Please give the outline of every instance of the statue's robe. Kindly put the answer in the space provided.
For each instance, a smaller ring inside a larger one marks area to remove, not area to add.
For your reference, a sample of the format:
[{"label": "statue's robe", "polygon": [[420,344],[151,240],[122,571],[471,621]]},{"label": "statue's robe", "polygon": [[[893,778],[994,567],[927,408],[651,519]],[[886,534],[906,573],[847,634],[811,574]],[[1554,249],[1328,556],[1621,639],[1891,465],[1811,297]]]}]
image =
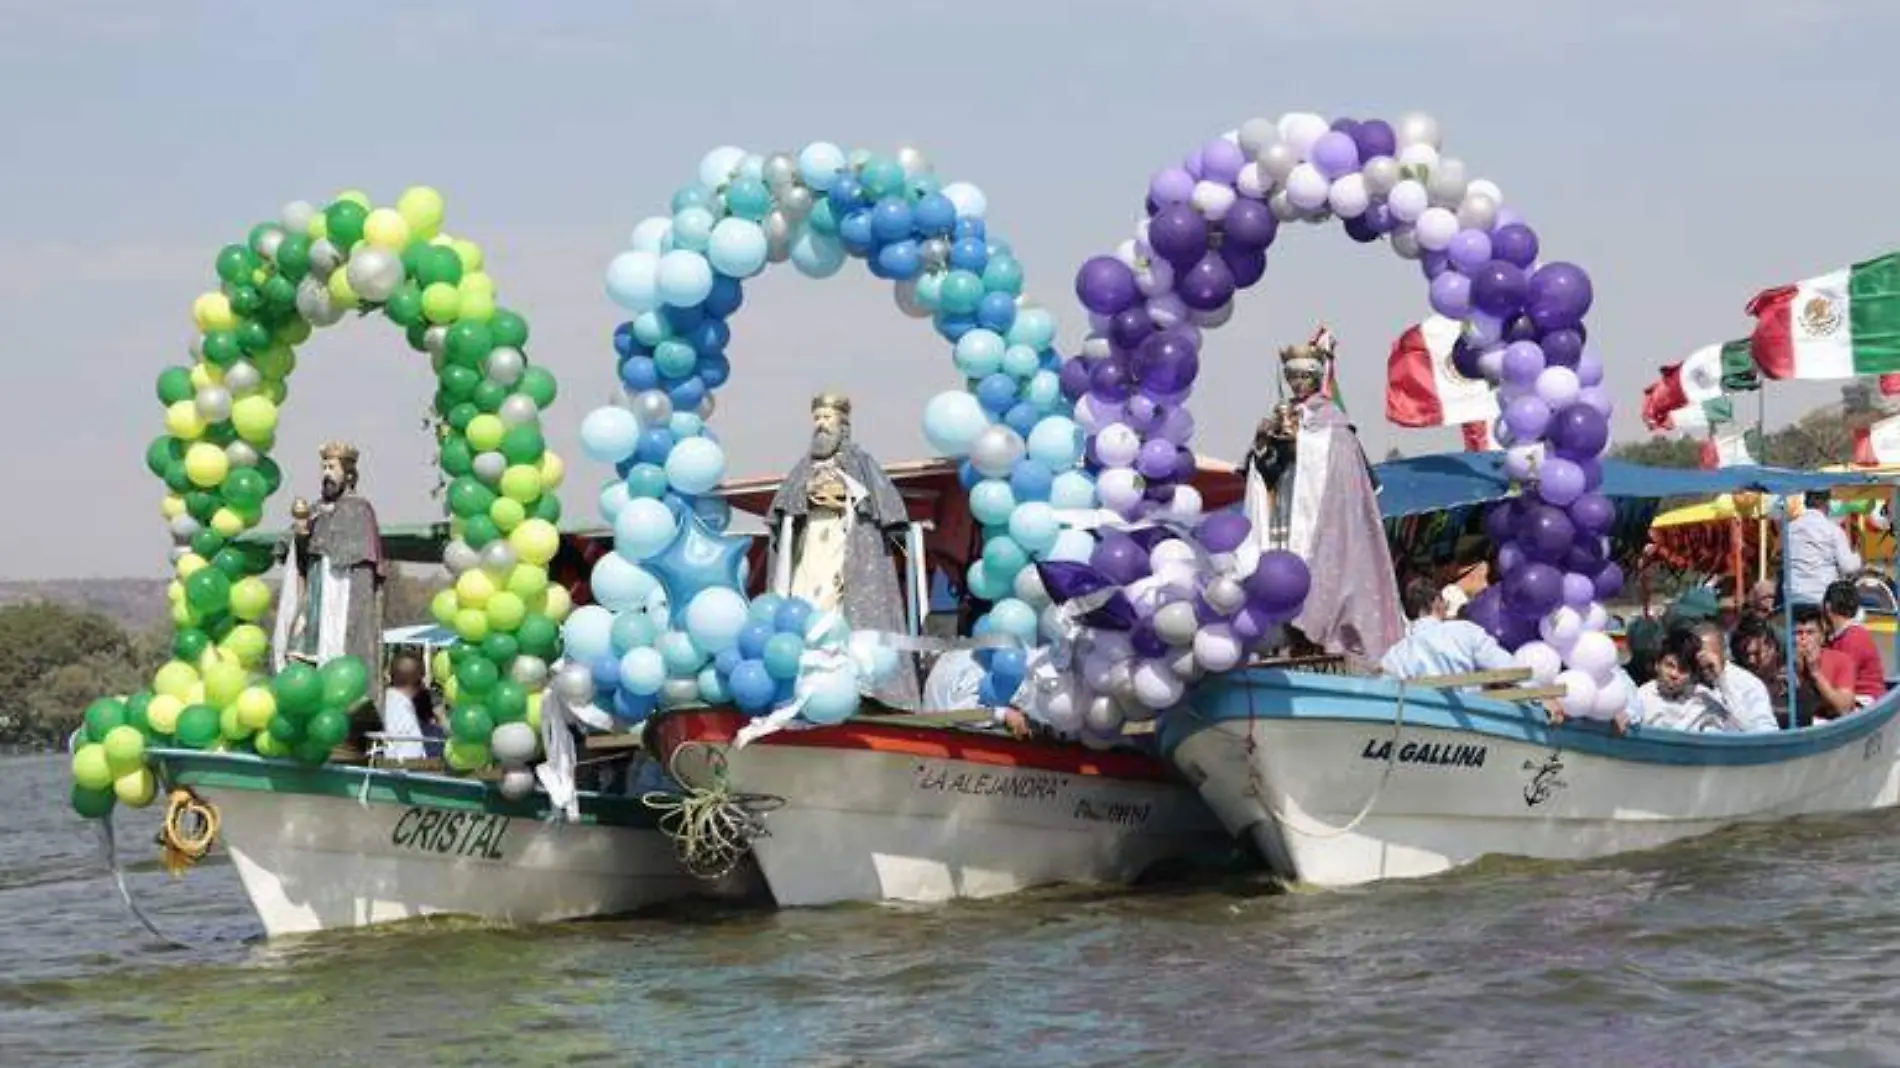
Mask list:
[{"label": "statue's robe", "polygon": [[[906,611],[890,541],[907,530],[909,516],[895,485],[865,450],[847,441],[829,461],[803,457],[780,484],[765,517],[773,540],[774,560],[767,574],[777,574],[777,553],[790,552],[793,569],[791,593],[813,603],[821,611],[840,608],[850,628],[899,635],[906,634]],[[913,657],[900,655],[898,672],[872,695],[891,708],[916,709],[919,698]],[[842,480],[846,506],[835,508],[812,502],[814,480]],[[793,516],[793,545],[780,544],[783,520]]]},{"label": "statue's robe", "polygon": [[1249,571],[1261,550],[1283,548],[1307,562],[1312,583],[1301,614],[1291,622],[1306,639],[1330,653],[1375,663],[1405,635],[1404,618],[1371,472],[1357,439],[1344,414],[1328,399],[1316,394],[1298,405],[1299,428],[1293,439],[1272,439],[1267,447],[1250,452],[1246,464],[1247,485],[1243,508],[1254,529],[1240,555],[1242,568]]},{"label": "statue's robe", "polygon": [[[290,655],[306,657],[320,665],[339,656],[352,655],[360,658],[371,674],[371,696],[379,706],[383,689],[376,681],[380,676],[382,637],[381,585],[386,574],[386,562],[377,518],[368,500],[348,493],[330,505],[320,505],[312,520],[310,535],[294,544],[279,616],[278,666]],[[302,618],[302,633],[291,639],[289,620]],[[299,602],[296,576],[305,579],[303,596]]]}]

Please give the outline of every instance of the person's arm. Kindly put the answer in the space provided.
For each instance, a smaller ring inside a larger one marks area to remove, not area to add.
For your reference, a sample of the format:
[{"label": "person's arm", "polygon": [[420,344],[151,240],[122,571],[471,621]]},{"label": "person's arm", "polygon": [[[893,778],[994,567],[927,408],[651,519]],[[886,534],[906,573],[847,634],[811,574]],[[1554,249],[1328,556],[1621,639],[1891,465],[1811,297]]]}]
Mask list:
[{"label": "person's arm", "polygon": [[1476,635],[1472,642],[1471,655],[1477,670],[1503,670],[1512,668],[1517,666],[1512,654],[1506,651],[1487,631],[1475,624],[1470,624]]},{"label": "person's arm", "polygon": [[1858,574],[1865,567],[1862,558],[1854,552],[1846,533],[1838,524],[1830,523],[1835,547],[1835,563],[1842,576],[1850,576]]},{"label": "person's arm", "polygon": [[1852,710],[1855,704],[1855,695],[1851,678],[1844,683],[1829,677],[1829,671],[1825,668],[1823,651],[1818,651],[1811,656],[1802,655],[1798,666],[1802,680],[1811,682],[1820,698],[1829,719],[1835,718]]}]

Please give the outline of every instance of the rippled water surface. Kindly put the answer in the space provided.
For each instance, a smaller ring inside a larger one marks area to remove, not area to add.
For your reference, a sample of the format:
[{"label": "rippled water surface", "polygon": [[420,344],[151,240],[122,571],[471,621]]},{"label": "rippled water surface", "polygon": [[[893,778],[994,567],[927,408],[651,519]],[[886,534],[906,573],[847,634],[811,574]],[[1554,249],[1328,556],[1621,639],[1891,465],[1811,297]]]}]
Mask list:
[{"label": "rippled water surface", "polygon": [[186,951],[157,944],[126,912],[104,867],[94,831],[65,811],[62,760],[24,757],[0,762],[0,975],[0,1065],[685,1065],[1458,1064],[1579,1065],[1900,1064],[1900,817],[1891,814],[1743,829],[1690,845],[1588,865],[1497,864],[1439,879],[1349,892],[1278,894],[1247,880],[1125,896],[1062,892],[933,909],[859,907],[782,912],[697,908],[635,919],[513,931],[449,921],[265,943],[230,866],[210,861],[176,882],[152,864],[150,812],[118,817],[133,889],[164,928],[201,948]]}]

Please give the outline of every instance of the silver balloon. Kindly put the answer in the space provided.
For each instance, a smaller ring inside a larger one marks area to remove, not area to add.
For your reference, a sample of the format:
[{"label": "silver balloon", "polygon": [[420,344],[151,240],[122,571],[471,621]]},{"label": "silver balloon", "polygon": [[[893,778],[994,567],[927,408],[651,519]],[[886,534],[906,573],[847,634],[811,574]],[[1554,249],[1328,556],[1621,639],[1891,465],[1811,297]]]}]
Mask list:
[{"label": "silver balloon", "polygon": [[526,358],[519,349],[508,346],[492,348],[485,361],[484,372],[487,378],[504,387],[512,387],[521,379],[526,367]]},{"label": "silver balloon", "polygon": [[587,665],[566,661],[555,670],[550,688],[570,707],[582,707],[593,704],[596,692],[592,672]]},{"label": "silver balloon", "polygon": [[451,575],[458,576],[480,565],[480,554],[459,537],[450,541],[444,546],[442,562]]},{"label": "silver balloon", "polygon": [[433,355],[446,355],[446,339],[448,328],[443,325],[433,325],[426,329],[424,335],[424,349]]},{"label": "silver balloon", "polygon": [[188,542],[202,530],[202,526],[196,519],[189,515],[182,514],[173,518],[170,523],[170,531],[174,539],[180,542]]},{"label": "silver balloon", "polygon": [[490,737],[490,750],[495,759],[502,764],[519,767],[533,758],[539,741],[534,729],[525,722],[516,721],[501,724],[496,727]]},{"label": "silver balloon", "polygon": [[1466,168],[1462,160],[1449,156],[1440,158],[1438,166],[1431,171],[1426,183],[1431,203],[1443,207],[1453,207],[1463,200],[1467,184]]},{"label": "silver balloon", "polygon": [[1441,146],[1441,136],[1438,122],[1429,115],[1424,113],[1414,112],[1401,116],[1396,130],[1399,147],[1415,144],[1425,144],[1435,149]]},{"label": "silver balloon", "polygon": [[1222,615],[1228,615],[1238,611],[1246,602],[1246,591],[1239,581],[1230,576],[1222,575],[1209,581],[1202,594],[1209,606]]},{"label": "silver balloon", "polygon": [[326,285],[312,276],[307,276],[297,285],[296,306],[300,315],[314,326],[321,327],[332,325],[342,318],[344,310],[336,306]]},{"label": "silver balloon", "polygon": [[262,376],[253,363],[241,359],[228,368],[224,374],[223,385],[233,397],[242,397],[255,391],[262,385]]},{"label": "silver balloon", "polygon": [[708,391],[702,398],[696,408],[696,414],[703,420],[709,420],[716,410],[717,404],[715,395]]},{"label": "silver balloon", "polygon": [[1302,210],[1291,202],[1285,189],[1278,189],[1269,197],[1267,202],[1270,210],[1276,219],[1282,222],[1290,222],[1299,220],[1302,215]]},{"label": "silver balloon", "polygon": [[197,390],[195,404],[199,415],[205,422],[212,423],[222,422],[230,417],[232,402],[231,393],[222,385],[210,385]]},{"label": "silver balloon", "polygon": [[795,185],[782,193],[778,199],[778,210],[794,221],[802,220],[809,215],[813,205],[813,192],[803,185]]},{"label": "silver balloon", "polygon": [[[1191,683],[1198,680],[1204,672],[1204,668],[1200,665],[1191,649],[1185,649],[1168,661],[1169,668],[1174,674],[1185,682]],[[1138,718],[1131,714],[1130,719]]]},{"label": "silver balloon", "polygon": [[174,565],[178,564],[181,561],[187,556],[192,554],[191,548],[187,545],[174,545],[169,551],[169,562]]},{"label": "silver balloon", "polygon": [[1481,193],[1472,193],[1468,192],[1457,210],[1457,216],[1460,226],[1465,229],[1490,230],[1495,224],[1498,206],[1492,198]]},{"label": "silver balloon", "polygon": [[514,394],[504,399],[496,414],[507,427],[512,427],[531,424],[538,419],[539,411],[532,398],[519,394]]},{"label": "silver balloon", "polygon": [[432,372],[439,377],[448,365],[448,361],[446,352],[436,352],[429,355]]},{"label": "silver balloon", "polygon": [[658,390],[645,390],[635,395],[631,400],[631,408],[642,427],[656,427],[663,426],[669,422],[673,413],[673,406],[670,398],[665,392]]},{"label": "silver balloon", "polygon": [[480,563],[482,568],[492,576],[505,578],[518,562],[518,556],[512,545],[505,539],[498,539],[491,542],[480,550]]},{"label": "silver balloon", "polygon": [[1190,318],[1198,326],[1208,329],[1218,328],[1230,320],[1234,312],[1234,301],[1230,299],[1218,308],[1208,311],[1200,311],[1190,310]]},{"label": "silver balloon", "polygon": [[1390,156],[1378,156],[1366,162],[1360,171],[1368,193],[1375,197],[1382,197],[1390,193],[1402,178],[1401,165]]},{"label": "silver balloon", "polygon": [[1277,124],[1272,120],[1256,117],[1243,122],[1237,132],[1238,143],[1244,154],[1250,158],[1257,158],[1264,149],[1280,140]]},{"label": "silver balloon", "polygon": [[508,465],[506,458],[500,452],[483,452],[473,458],[472,467],[473,472],[478,479],[491,485],[499,482]]},{"label": "silver balloon", "polygon": [[[1125,720],[1122,708],[1116,701],[1107,696],[1098,696],[1091,700],[1083,718],[1085,731],[1099,735],[1107,735],[1119,733]],[[1131,707],[1138,702],[1129,701]]]},{"label": "silver balloon", "polygon": [[292,233],[303,234],[307,232],[311,223],[317,215],[317,208],[305,200],[296,200],[285,205],[280,212],[280,218],[286,230]]},{"label": "silver balloon", "polygon": [[919,247],[920,255],[924,268],[928,271],[942,271],[947,265],[952,243],[946,238],[934,237],[923,241]]},{"label": "silver balloon", "polygon": [[271,226],[264,229],[259,235],[256,241],[256,252],[266,260],[274,262],[279,249],[286,235],[281,228]]},{"label": "silver balloon", "polygon": [[224,451],[229,465],[234,468],[256,467],[260,460],[260,456],[254,447],[243,441],[233,441],[225,447]]},{"label": "silver balloon", "polygon": [[1409,260],[1417,260],[1421,254],[1421,248],[1418,242],[1416,234],[1410,227],[1402,227],[1392,231],[1389,236],[1391,245],[1395,253],[1402,258]]},{"label": "silver balloon", "polygon": [[781,194],[798,180],[799,172],[795,159],[787,153],[773,153],[764,159],[761,169],[761,179],[774,194]]},{"label": "silver balloon", "polygon": [[767,214],[761,224],[768,241],[768,262],[784,262],[789,256],[794,225],[784,212],[775,210]]},{"label": "silver balloon", "polygon": [[405,274],[402,262],[395,252],[375,247],[367,247],[359,250],[350,258],[345,268],[346,277],[352,290],[362,299],[371,303],[384,303],[393,295],[404,280]]},{"label": "silver balloon", "polygon": [[1193,605],[1186,601],[1175,601],[1160,608],[1155,614],[1152,621],[1156,635],[1169,644],[1178,647],[1190,644],[1199,625]]},{"label": "silver balloon", "polygon": [[542,658],[526,655],[519,655],[510,668],[511,679],[530,692],[537,692],[546,686],[549,676],[548,664]]},{"label": "silver balloon", "polygon": [[1104,358],[1112,354],[1112,344],[1108,338],[1099,334],[1090,334],[1083,342],[1081,351],[1082,355],[1097,359]]},{"label": "silver balloon", "polygon": [[913,279],[899,282],[894,288],[894,298],[897,305],[904,314],[913,318],[926,318],[932,315],[931,310],[919,303],[917,296],[917,282]]},{"label": "silver balloon", "polygon": [[1300,162],[1299,156],[1291,146],[1283,142],[1276,141],[1262,149],[1258,155],[1257,161],[1263,171],[1277,183],[1283,183]]},{"label": "silver balloon", "polygon": [[1014,429],[1002,424],[993,424],[984,428],[976,437],[971,446],[970,459],[975,469],[989,477],[1007,477],[1016,461],[1022,457],[1026,446],[1023,439]]},{"label": "silver balloon", "polygon": [[525,768],[509,768],[504,771],[498,783],[498,791],[505,798],[512,801],[518,801],[528,798],[533,792],[536,785],[536,775],[532,770]]},{"label": "silver balloon", "polygon": [[903,145],[896,150],[896,160],[907,178],[915,178],[930,171],[930,165],[926,156],[921,150],[911,145]]},{"label": "silver balloon", "polygon": [[204,358],[203,345],[204,340],[203,335],[197,335],[192,338],[188,345],[188,351],[195,361],[202,361]]},{"label": "silver balloon", "polygon": [[343,264],[346,258],[345,254],[327,239],[319,239],[311,243],[309,255],[309,276],[321,282],[327,282],[331,273]]},{"label": "silver balloon", "polygon": [[699,688],[696,679],[669,679],[663,684],[658,697],[659,708],[670,709],[698,703],[700,698]]}]

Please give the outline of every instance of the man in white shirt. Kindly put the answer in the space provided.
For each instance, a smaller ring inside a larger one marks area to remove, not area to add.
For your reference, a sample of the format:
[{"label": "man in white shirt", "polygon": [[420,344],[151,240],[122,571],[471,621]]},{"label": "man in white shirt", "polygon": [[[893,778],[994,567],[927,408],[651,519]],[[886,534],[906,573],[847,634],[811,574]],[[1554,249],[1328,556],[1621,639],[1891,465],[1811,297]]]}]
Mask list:
[{"label": "man in white shirt", "polygon": [[1380,673],[1400,680],[1432,676],[1461,674],[1481,670],[1501,670],[1516,666],[1512,658],[1483,628],[1466,620],[1442,618],[1443,594],[1430,578],[1418,577],[1407,584],[1403,597],[1406,610],[1412,621],[1405,638],[1389,649],[1380,661]]},{"label": "man in white shirt", "polygon": [[1827,587],[1834,582],[1852,578],[1863,569],[1863,561],[1852,549],[1844,530],[1827,515],[1828,495],[1824,492],[1811,492],[1806,495],[1804,510],[1788,523],[1786,555],[1788,598],[1793,604],[1821,604]]},{"label": "man in white shirt", "polygon": [[1696,625],[1692,630],[1702,645],[1696,663],[1698,681],[1712,690],[1734,725],[1722,728],[1747,733],[1765,733],[1779,730],[1779,725],[1767,687],[1752,673],[1729,662],[1726,652],[1726,636],[1717,624],[1705,621]]},{"label": "man in white shirt", "polygon": [[382,742],[382,751],[393,760],[422,760],[427,756],[419,717],[414,697],[422,691],[422,667],[419,659],[409,654],[401,654],[392,659],[389,670],[389,685],[385,692],[381,714],[383,733],[389,737]]},{"label": "man in white shirt", "polygon": [[1689,628],[1675,628],[1665,637],[1653,663],[1654,677],[1638,690],[1638,697],[1632,708],[1631,723],[1646,727],[1692,732],[1745,732],[1742,723],[1723,702],[1721,694],[1699,678],[1700,666],[1708,661],[1703,639]]}]

